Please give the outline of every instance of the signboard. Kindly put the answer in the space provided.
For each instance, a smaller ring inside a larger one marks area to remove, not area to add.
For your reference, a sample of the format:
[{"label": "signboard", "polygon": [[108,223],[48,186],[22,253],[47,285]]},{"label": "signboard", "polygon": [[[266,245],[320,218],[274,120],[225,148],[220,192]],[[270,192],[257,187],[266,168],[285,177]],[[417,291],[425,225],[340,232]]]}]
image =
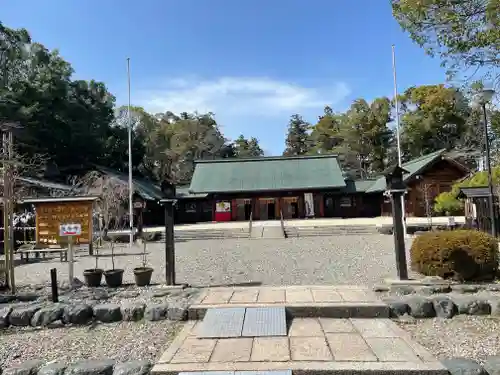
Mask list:
[{"label": "signboard", "polygon": [[138,209],[145,208],[146,204],[146,202],[139,201],[135,201],[133,204],[133,208]]},{"label": "signboard", "polygon": [[227,201],[220,201],[216,203],[216,212],[231,212],[231,203]]},{"label": "signboard", "polygon": [[80,224],[80,233],[76,238],[76,243],[81,244],[87,244],[91,245],[92,233],[92,213],[93,201],[86,201],[54,202],[35,202],[36,218],[36,240],[38,244],[52,245],[56,245],[61,242],[60,225],[68,223],[76,224]]},{"label": "signboard", "polygon": [[313,194],[311,193],[304,193],[305,209],[305,216],[308,217],[313,217],[315,216],[314,207]]},{"label": "signboard", "polygon": [[59,235],[60,237],[71,236],[80,236],[82,232],[81,224],[77,223],[72,223],[74,224],[60,224],[59,231]]}]

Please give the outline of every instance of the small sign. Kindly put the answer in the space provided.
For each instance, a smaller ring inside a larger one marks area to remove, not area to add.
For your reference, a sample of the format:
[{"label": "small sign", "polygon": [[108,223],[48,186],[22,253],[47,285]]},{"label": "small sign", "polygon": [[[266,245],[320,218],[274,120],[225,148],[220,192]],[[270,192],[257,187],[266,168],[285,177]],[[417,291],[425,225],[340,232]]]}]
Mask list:
[{"label": "small sign", "polygon": [[81,224],[77,223],[73,223],[75,224],[60,224],[59,229],[59,235],[60,237],[69,236],[80,236],[82,232]]},{"label": "small sign", "polygon": [[138,209],[145,208],[145,202],[137,201],[133,203],[133,208]]},{"label": "small sign", "polygon": [[455,226],[455,217],[451,216],[452,217],[448,217],[448,225],[451,226]]}]

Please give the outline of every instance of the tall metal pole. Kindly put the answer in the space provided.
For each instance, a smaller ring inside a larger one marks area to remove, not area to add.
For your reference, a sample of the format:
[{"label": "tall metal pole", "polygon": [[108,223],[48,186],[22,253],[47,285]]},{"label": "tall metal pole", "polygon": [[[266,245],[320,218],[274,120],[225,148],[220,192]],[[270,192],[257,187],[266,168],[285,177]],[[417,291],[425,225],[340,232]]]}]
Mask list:
[{"label": "tall metal pole", "polygon": [[494,195],[493,186],[491,165],[490,156],[490,151],[488,129],[486,103],[482,103],[483,114],[484,118],[483,120],[484,126],[485,157],[487,170],[488,180],[488,192],[489,190],[488,199],[489,210],[491,225],[491,234],[496,237],[496,219],[494,201]]},{"label": "tall metal pole", "polygon": [[133,217],[133,189],[132,166],[132,132],[131,109],[131,95],[130,72],[130,58],[127,58],[127,70],[128,92],[128,150],[129,184],[129,226],[130,232],[129,245],[132,246],[134,237],[133,230],[133,226],[134,222]]},{"label": "tall metal pole", "polygon": [[[392,45],[392,61],[393,69],[394,91],[395,108],[396,112],[395,116],[396,128],[397,142],[398,162],[398,166],[402,168],[402,157],[400,135],[400,122],[399,105],[397,85],[396,63],[395,52],[395,45]],[[403,193],[400,198],[401,200],[402,215],[401,217],[403,229],[403,233],[406,238],[407,232],[405,219],[406,215],[405,204],[405,196]]]},{"label": "tall metal pole", "polygon": [[10,267],[9,271],[10,281],[10,288],[12,293],[16,293],[16,288],[14,270],[15,247],[14,232],[14,191],[14,175],[12,170],[13,152],[13,134],[12,129],[9,129],[8,138],[8,176],[9,180],[8,189],[9,189],[8,196],[8,208],[9,218],[8,222],[9,228],[9,237]]}]

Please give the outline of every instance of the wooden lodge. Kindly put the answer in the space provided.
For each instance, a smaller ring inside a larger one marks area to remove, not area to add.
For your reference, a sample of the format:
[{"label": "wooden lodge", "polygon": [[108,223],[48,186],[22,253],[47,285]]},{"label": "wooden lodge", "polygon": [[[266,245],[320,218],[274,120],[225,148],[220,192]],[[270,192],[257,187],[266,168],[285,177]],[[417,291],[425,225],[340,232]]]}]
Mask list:
[{"label": "wooden lodge", "polygon": [[[373,217],[391,214],[390,200],[385,196],[386,184],[384,176],[369,180],[352,180],[344,178],[341,168],[335,155],[316,155],[293,157],[266,157],[251,159],[202,160],[197,163],[189,190],[190,194],[207,195],[199,203],[208,209],[207,201],[212,203],[212,221],[229,221],[268,220],[321,217],[351,218],[356,217]],[[409,173],[403,177],[408,189],[405,208],[407,216],[426,216],[428,210],[432,208],[435,197],[442,192],[449,191],[455,181],[464,177],[470,172],[467,168],[445,155],[445,149],[417,158],[402,165]]]}]

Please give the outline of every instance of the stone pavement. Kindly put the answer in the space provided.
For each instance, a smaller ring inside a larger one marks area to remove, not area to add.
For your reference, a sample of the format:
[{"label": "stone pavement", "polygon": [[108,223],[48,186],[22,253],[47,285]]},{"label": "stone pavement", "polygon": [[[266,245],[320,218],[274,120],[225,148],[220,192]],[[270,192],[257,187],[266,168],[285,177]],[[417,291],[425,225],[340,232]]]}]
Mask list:
[{"label": "stone pavement", "polygon": [[153,368],[152,374],[176,374],[180,372],[231,371],[254,371],[291,370],[295,374],[337,374],[370,373],[374,372],[392,374],[448,374],[445,368],[425,349],[410,339],[409,335],[388,319],[294,318],[292,322],[287,337],[222,338],[208,339],[197,337],[200,321],[189,321],[175,340]]},{"label": "stone pavement", "polygon": [[389,317],[389,308],[385,303],[381,302],[374,292],[361,286],[308,286],[244,287],[211,288],[202,293],[189,309],[189,319],[202,319],[207,309],[227,307],[257,307],[286,306],[287,311],[291,316],[298,317],[364,318]]},{"label": "stone pavement", "polygon": [[[359,286],[303,286],[211,288],[206,290],[189,310],[190,319],[151,371],[153,375],[176,375],[182,372],[211,372],[215,375],[219,372],[292,370],[292,375],[345,374],[408,374],[445,375],[449,372],[424,348],[412,340],[408,333],[403,330],[390,320],[388,307],[369,290]],[[243,307],[248,310],[257,307],[263,308],[285,306],[287,318],[286,336],[254,336],[226,337],[205,335],[201,320],[208,309]]]}]

